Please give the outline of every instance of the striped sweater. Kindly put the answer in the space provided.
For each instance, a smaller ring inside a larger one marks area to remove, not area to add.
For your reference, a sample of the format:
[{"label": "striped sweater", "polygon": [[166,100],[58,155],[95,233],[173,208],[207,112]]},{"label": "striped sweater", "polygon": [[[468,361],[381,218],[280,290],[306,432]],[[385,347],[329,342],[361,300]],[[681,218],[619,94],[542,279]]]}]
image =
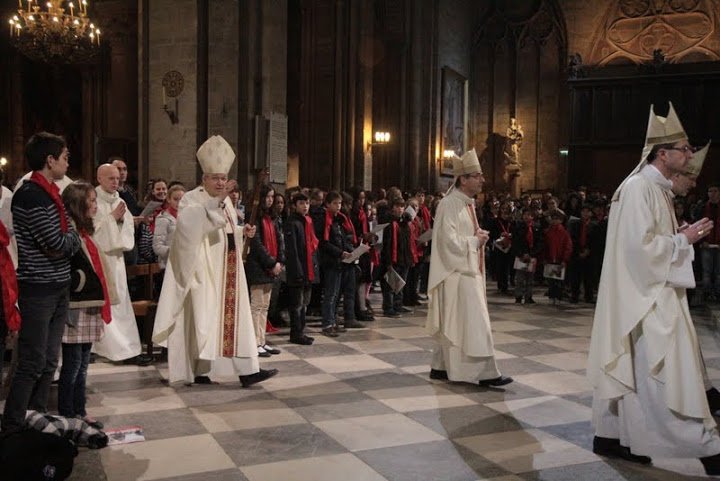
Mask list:
[{"label": "striped sweater", "polygon": [[59,214],[53,201],[43,189],[33,182],[25,182],[12,197],[12,207],[13,222],[18,250],[18,259],[17,278],[19,283],[41,284],[47,287],[65,287],[70,282],[70,259],[80,248],[80,238],[71,226],[66,234],[61,231]]}]

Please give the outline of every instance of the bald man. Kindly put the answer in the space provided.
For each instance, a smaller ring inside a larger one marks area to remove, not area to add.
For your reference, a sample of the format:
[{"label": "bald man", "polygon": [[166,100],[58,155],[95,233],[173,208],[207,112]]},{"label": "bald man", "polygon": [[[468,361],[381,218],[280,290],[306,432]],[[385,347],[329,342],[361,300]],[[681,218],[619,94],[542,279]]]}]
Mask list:
[{"label": "bald man", "polygon": [[132,306],[128,287],[123,253],[134,248],[134,231],[133,216],[119,196],[118,190],[120,175],[117,168],[109,163],[98,166],[97,175],[97,213],[94,220],[95,230],[93,238],[99,249],[103,251],[107,259],[106,274],[111,280],[108,284],[112,304],[112,322],[105,327],[105,336],[92,347],[94,352],[113,361],[133,359],[139,364],[144,365],[151,363],[151,359],[140,357],[141,347],[136,320]]}]

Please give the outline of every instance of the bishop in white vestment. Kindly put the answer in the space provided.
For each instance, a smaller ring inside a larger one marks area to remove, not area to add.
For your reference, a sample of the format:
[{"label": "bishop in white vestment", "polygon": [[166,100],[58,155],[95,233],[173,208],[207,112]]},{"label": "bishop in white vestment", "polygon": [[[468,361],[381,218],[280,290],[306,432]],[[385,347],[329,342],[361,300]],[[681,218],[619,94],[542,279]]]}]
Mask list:
[{"label": "bishop in white vestment", "polygon": [[484,246],[488,238],[488,232],[480,229],[476,218],[474,195],[480,192],[484,180],[478,158],[474,149],[454,160],[453,166],[456,179],[455,187],[441,201],[437,208],[434,225],[428,289],[429,305],[426,328],[438,343],[433,352],[430,377],[434,379],[448,379],[452,381],[473,383],[483,386],[499,386],[512,382],[512,378],[501,376],[495,361],[493,341],[487,304],[484,265]]},{"label": "bishop in white vestment", "polygon": [[249,301],[249,295],[241,255],[245,235],[254,236],[255,227],[247,225],[241,230],[236,224],[237,214],[225,191],[227,175],[235,156],[229,144],[220,136],[213,136],[200,147],[197,156],[204,173],[202,185],[184,195],[179,206],[176,228],[171,246],[154,326],[153,341],[168,347],[169,382],[210,383],[210,376],[239,376],[242,386],[247,387],[275,375],[277,370],[264,370],[259,368],[257,347]]},{"label": "bishop in white vestment", "polygon": [[640,163],[614,194],[608,224],[607,241],[588,359],[588,377],[593,387],[593,425],[595,429],[594,453],[648,464],[652,457],[699,457],[708,474],[720,474],[720,438],[705,395],[704,368],[696,332],[688,309],[686,290],[694,281],[684,274],[691,259],[692,245],[709,233],[713,223],[705,219],[679,231],[673,208],[670,177],[685,170],[693,155],[687,137],[671,104],[667,118],[656,116],[651,108],[646,144]]},{"label": "bishop in white vestment", "polygon": [[124,256],[124,252],[134,249],[134,224],[132,215],[118,194],[119,170],[110,164],[102,164],[97,171],[98,186],[96,187],[97,199],[97,213],[94,219],[95,229],[93,239],[107,261],[106,274],[112,280],[107,285],[115,285],[114,292],[110,292],[111,302],[112,322],[105,326],[103,338],[93,344],[93,352],[114,361],[120,361],[137,357],[141,352],[141,344],[127,281]]}]

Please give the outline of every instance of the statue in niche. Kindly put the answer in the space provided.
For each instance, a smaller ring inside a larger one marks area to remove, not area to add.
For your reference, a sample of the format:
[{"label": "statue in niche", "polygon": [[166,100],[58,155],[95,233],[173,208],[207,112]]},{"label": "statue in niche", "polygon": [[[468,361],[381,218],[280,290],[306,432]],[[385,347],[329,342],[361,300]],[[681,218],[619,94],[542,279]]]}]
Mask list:
[{"label": "statue in niche", "polygon": [[519,178],[521,174],[522,165],[519,160],[519,150],[522,144],[524,133],[516,118],[512,117],[510,120],[510,125],[506,132],[506,145],[503,153],[505,162],[505,179],[509,186],[511,194],[515,197],[519,197],[520,191]]},{"label": "statue in niche", "polygon": [[568,67],[568,78],[573,79],[584,78],[586,75],[584,70],[583,61],[580,53],[576,53],[570,56]]}]

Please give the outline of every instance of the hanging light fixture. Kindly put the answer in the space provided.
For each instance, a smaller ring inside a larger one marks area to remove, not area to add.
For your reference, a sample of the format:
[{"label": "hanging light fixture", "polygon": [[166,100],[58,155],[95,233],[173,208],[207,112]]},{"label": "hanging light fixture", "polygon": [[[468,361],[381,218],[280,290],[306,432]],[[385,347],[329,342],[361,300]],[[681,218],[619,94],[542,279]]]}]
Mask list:
[{"label": "hanging light fixture", "polygon": [[[47,63],[58,64],[67,64],[86,63],[92,60],[99,50],[101,31],[90,20],[87,14],[88,4],[87,0],[78,0],[78,4],[61,0],[47,0],[44,10],[38,0],[18,0],[18,11],[9,20],[10,35],[12,41],[21,53],[32,59]],[[28,5],[25,9],[23,2]]]}]

